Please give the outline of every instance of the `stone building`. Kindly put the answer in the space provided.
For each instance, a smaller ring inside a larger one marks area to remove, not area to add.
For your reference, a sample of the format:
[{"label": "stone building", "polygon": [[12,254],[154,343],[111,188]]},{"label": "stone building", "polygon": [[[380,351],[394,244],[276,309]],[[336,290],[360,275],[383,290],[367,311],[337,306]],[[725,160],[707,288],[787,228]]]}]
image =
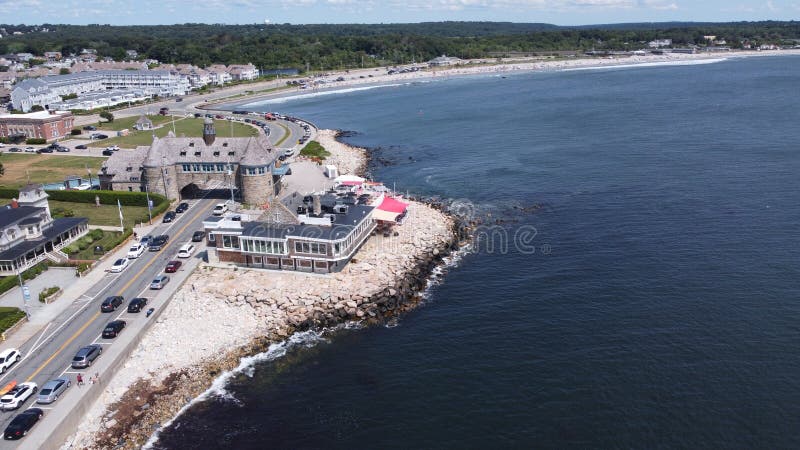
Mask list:
[{"label": "stone building", "polygon": [[217,137],[212,119],[205,119],[203,138],[176,137],[171,134],[163,138],[154,137],[152,145],[148,147],[139,147],[133,151],[120,151],[109,157],[99,174],[102,189],[155,192],[166,196],[170,199],[179,199],[189,197],[197,190],[234,187],[238,189],[241,200],[252,207],[262,206],[278,193],[281,178],[287,170],[276,166],[279,155],[262,132],[253,137]]}]

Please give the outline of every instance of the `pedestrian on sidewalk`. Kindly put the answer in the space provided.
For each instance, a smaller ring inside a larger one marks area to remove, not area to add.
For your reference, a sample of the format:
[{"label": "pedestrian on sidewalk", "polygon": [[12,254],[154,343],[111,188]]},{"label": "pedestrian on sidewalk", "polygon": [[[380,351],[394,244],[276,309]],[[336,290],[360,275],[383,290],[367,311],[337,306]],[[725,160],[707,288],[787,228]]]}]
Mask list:
[{"label": "pedestrian on sidewalk", "polygon": [[81,386],[85,384],[84,383],[83,378],[81,373],[78,373],[76,378],[77,382],[77,386]]}]

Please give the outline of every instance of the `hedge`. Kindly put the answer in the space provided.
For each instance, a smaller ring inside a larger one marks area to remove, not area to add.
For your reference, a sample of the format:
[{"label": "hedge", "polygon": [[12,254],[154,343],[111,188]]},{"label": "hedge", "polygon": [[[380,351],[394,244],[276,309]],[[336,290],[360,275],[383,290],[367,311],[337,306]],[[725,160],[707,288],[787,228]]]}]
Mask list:
[{"label": "hedge", "polygon": [[[147,206],[147,193],[143,192],[109,191],[97,190],[77,191],[79,190],[47,190],[50,200],[79,203],[95,203],[95,198],[99,197],[100,203],[107,205],[116,205],[118,200],[122,206]],[[159,206],[163,203],[169,204],[164,196],[154,193],[148,195],[155,205]]]},{"label": "hedge", "polygon": [[15,307],[0,307],[0,332],[4,332],[10,328],[14,325],[20,320],[26,316],[25,312]]},{"label": "hedge", "polygon": [[[29,280],[34,278],[49,268],[46,263],[40,263],[21,273],[23,280]],[[0,294],[4,293],[19,285],[18,278],[16,275],[11,275],[0,279]]]},{"label": "hedge", "polygon": [[39,300],[42,304],[43,303],[45,302],[47,298],[56,292],[61,288],[55,286],[53,287],[46,288],[39,293]]},{"label": "hedge", "polygon": [[46,139],[42,138],[29,138],[27,139],[26,140],[26,144],[31,145],[39,145],[44,144],[46,143]]},{"label": "hedge", "polygon": [[0,198],[19,198],[19,191],[18,189],[6,188],[0,188]]}]

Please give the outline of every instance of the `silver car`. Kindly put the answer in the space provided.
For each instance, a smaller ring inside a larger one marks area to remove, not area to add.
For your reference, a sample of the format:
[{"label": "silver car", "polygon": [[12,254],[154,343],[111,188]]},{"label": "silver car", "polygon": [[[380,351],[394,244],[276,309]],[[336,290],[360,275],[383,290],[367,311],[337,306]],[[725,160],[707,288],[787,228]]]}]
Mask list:
[{"label": "silver car", "polygon": [[71,384],[71,381],[65,377],[51,380],[44,384],[37,398],[36,403],[43,404],[49,404],[55,402],[59,397]]},{"label": "silver car", "polygon": [[99,345],[93,344],[80,348],[72,360],[71,366],[78,369],[85,368],[91,366],[92,362],[102,353],[102,347]]},{"label": "silver car", "polygon": [[158,275],[152,282],[150,286],[150,289],[161,289],[168,283],[170,279],[168,276],[164,275]]}]

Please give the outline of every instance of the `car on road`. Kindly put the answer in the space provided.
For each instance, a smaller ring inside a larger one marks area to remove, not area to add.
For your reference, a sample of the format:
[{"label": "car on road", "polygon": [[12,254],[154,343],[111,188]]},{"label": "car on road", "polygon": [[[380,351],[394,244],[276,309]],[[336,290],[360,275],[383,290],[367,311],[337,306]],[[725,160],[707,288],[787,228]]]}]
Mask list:
[{"label": "car on road", "polygon": [[284,149],[283,155],[287,157],[290,157],[294,155],[295,151],[295,149],[293,148],[289,148],[285,150]]},{"label": "car on road", "polygon": [[129,302],[127,309],[128,313],[138,313],[146,306],[148,301],[147,298],[134,298]]},{"label": "car on road", "polygon": [[125,328],[126,324],[125,320],[114,320],[116,321],[109,322],[104,329],[101,336],[105,339],[109,339],[116,338],[121,331]]},{"label": "car on road", "polygon": [[145,235],[147,236],[142,237],[139,242],[142,245],[146,247],[149,247],[150,242],[153,240],[153,236],[149,235]]},{"label": "car on road", "polygon": [[18,408],[29,398],[38,391],[38,387],[36,383],[32,382],[25,382],[18,385],[0,398],[0,409],[4,410],[13,410]]},{"label": "car on road", "polygon": [[212,211],[212,215],[219,216],[224,214],[224,213],[228,211],[228,206],[224,203],[218,203],[214,208]]},{"label": "car on road", "polygon": [[113,273],[117,273],[121,272],[126,268],[128,267],[129,262],[127,258],[119,258],[121,259],[117,259],[109,270],[109,271]]},{"label": "car on road", "polygon": [[115,152],[120,150],[120,148],[117,144],[110,146],[106,148],[108,150],[115,151]]},{"label": "car on road", "polygon": [[12,147],[7,151],[12,152],[21,152],[22,150],[20,148],[16,147]]},{"label": "car on road", "polygon": [[124,302],[124,298],[121,296],[110,296],[105,299],[101,305],[101,312],[113,312]]},{"label": "car on road", "polygon": [[29,408],[29,409],[15,416],[6,428],[4,432],[4,439],[11,440],[19,439],[26,435],[31,428],[43,417],[43,413],[42,409],[36,408]]},{"label": "car on road", "polygon": [[90,131],[95,131],[97,127],[89,125],[88,126],[85,126],[81,129],[85,130]]},{"label": "car on road", "polygon": [[182,202],[176,207],[175,212],[178,213],[182,213],[189,209],[189,204],[186,202]]},{"label": "car on road", "polygon": [[78,350],[72,360],[71,364],[72,368],[80,369],[89,367],[93,362],[102,352],[102,347],[97,344],[91,344]]},{"label": "car on road", "polygon": [[70,150],[68,147],[60,146],[58,148],[57,146],[55,150],[58,152],[70,152]]},{"label": "car on road", "polygon": [[0,353],[0,374],[5,373],[6,370],[16,363],[21,359],[21,355],[18,349],[14,348],[10,348]]},{"label": "car on road", "polygon": [[194,253],[195,249],[194,245],[190,243],[185,243],[187,244],[182,245],[179,250],[178,253],[178,258],[189,258]]},{"label": "car on road", "polygon": [[129,259],[135,259],[139,257],[144,253],[146,249],[145,245],[144,245],[140,243],[136,243],[130,247],[127,257]]},{"label": "car on road", "polygon": [[205,232],[201,230],[197,231],[195,231],[192,235],[191,241],[194,242],[202,242],[205,236]]},{"label": "car on road", "polygon": [[64,391],[71,385],[71,381],[65,377],[64,377],[51,380],[44,384],[39,392],[36,403],[41,404],[49,404],[55,402]]},{"label": "car on road", "polygon": [[165,246],[168,241],[169,237],[168,235],[159,235],[150,241],[149,246],[149,251],[159,251]]},{"label": "car on road", "polygon": [[174,261],[169,261],[164,270],[167,273],[174,273],[181,267],[182,263],[181,261],[173,260]]},{"label": "car on road", "polygon": [[37,150],[33,147],[28,146],[28,147],[25,148],[24,151],[30,153],[35,153],[36,151]]},{"label": "car on road", "polygon": [[159,275],[155,278],[154,278],[150,285],[150,289],[157,290],[161,289],[168,283],[170,279],[168,276],[164,275]]},{"label": "car on road", "polygon": [[75,149],[88,149],[88,147],[87,146],[83,144],[80,144],[76,146]]},{"label": "car on road", "polygon": [[163,223],[169,223],[173,221],[176,217],[176,213],[173,211],[169,211],[167,212],[166,212],[163,218]]},{"label": "car on road", "polygon": [[115,153],[111,150],[106,149],[101,152],[101,154],[104,156],[111,156]]},{"label": "car on road", "polygon": [[[37,153],[53,153],[54,151],[52,148],[46,147],[38,150]],[[27,152],[27,149],[26,150]]]}]

